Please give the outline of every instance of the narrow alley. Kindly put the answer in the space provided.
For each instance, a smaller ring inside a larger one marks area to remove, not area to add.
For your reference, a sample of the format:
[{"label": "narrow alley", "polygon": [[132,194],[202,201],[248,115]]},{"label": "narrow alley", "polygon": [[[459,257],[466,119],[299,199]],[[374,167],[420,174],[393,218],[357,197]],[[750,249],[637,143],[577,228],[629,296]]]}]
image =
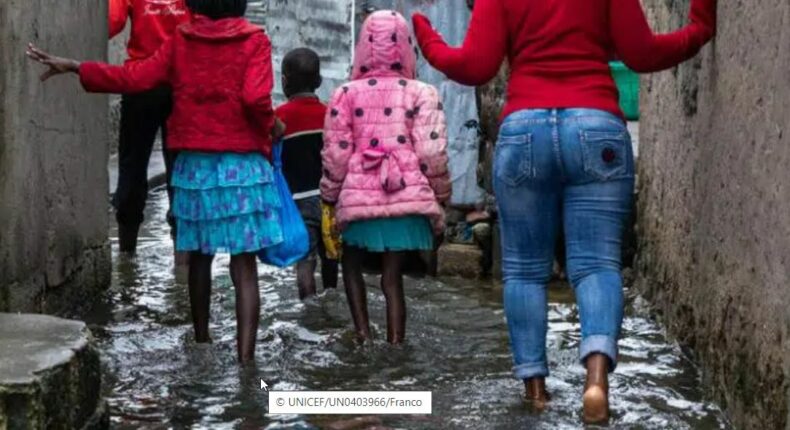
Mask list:
[{"label": "narrow alley", "polygon": [[[259,389],[259,378],[265,379],[274,390],[426,390],[434,392],[434,415],[427,417],[376,417],[387,428],[417,430],[470,429],[570,429],[579,427],[579,392],[585,373],[578,363],[579,323],[572,292],[565,284],[552,287],[550,309],[549,358],[553,372],[548,384],[554,398],[548,410],[541,414],[527,414],[513,376],[500,290],[487,281],[407,277],[410,340],[404,347],[390,347],[381,337],[384,324],[384,301],[375,276],[368,277],[371,312],[378,338],[373,346],[361,347],[355,342],[343,291],[329,291],[304,304],[297,299],[294,273],[261,266],[262,319],[256,369],[240,369],[235,363],[234,293],[223,261],[216,261],[211,328],[216,343],[210,348],[197,348],[192,341],[187,291],[172,272],[172,247],[164,217],[167,207],[164,189],[154,189],[137,258],[128,261],[116,255],[111,289],[89,322],[105,362],[104,392],[110,404],[113,428],[201,428],[332,429],[331,425],[348,417],[266,416],[267,394]],[[721,411],[704,397],[699,371],[678,345],[667,339],[661,327],[647,317],[647,303],[630,293],[621,347],[621,363],[612,379],[612,429],[684,429],[707,430],[730,428]]]},{"label": "narrow alley", "polygon": [[[656,0],[0,0],[0,368],[0,430],[533,430],[790,430],[790,1]],[[419,405],[357,405],[380,394],[422,397]],[[303,396],[278,415],[278,396]],[[341,399],[317,413],[307,400]],[[324,272],[337,289],[322,289]]]}]

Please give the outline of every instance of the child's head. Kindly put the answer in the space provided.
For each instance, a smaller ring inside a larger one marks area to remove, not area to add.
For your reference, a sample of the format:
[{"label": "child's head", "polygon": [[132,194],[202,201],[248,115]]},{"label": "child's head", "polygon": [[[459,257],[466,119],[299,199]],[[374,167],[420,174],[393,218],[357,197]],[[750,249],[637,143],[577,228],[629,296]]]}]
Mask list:
[{"label": "child's head", "polygon": [[415,40],[411,34],[409,24],[403,16],[395,11],[389,10],[381,10],[373,13],[366,18],[359,35],[359,40],[356,47],[352,76],[353,80],[372,77],[397,76],[413,80],[416,76],[416,51]]},{"label": "child's head", "polygon": [[205,16],[213,20],[223,19],[221,18],[241,17],[245,14],[247,6],[247,0],[186,0],[187,6],[192,13]]},{"label": "child's head", "polygon": [[313,93],[322,85],[322,78],[320,74],[320,59],[316,52],[307,48],[299,48],[291,51],[286,54],[282,62],[282,85],[284,94],[288,97],[301,93]]}]

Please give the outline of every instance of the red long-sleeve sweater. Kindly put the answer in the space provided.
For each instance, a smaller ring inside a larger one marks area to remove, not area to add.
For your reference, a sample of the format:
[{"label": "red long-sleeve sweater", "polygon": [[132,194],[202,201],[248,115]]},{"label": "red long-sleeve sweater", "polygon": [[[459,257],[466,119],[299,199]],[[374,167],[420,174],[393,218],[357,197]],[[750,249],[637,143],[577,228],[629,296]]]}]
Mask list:
[{"label": "red long-sleeve sweater", "polygon": [[184,0],[109,0],[109,37],[111,38],[123,31],[127,21],[131,19],[132,24],[131,32],[127,48],[128,57],[130,62],[145,59],[152,56],[175,32],[177,27],[190,21],[191,15]]},{"label": "red long-sleeve sweater", "polygon": [[427,61],[451,79],[467,85],[482,85],[495,77],[506,55],[511,66],[506,105],[502,117],[518,110],[544,108],[596,108],[622,116],[618,103],[618,92],[607,63],[615,54],[634,71],[646,73],[670,68],[694,56],[715,33],[717,0],[692,0],[690,10],[690,24],[676,32],[659,35],[653,33],[646,19],[639,0],[477,0],[467,34],[462,46],[457,48],[449,47],[424,15],[415,14],[413,18],[416,36]]}]

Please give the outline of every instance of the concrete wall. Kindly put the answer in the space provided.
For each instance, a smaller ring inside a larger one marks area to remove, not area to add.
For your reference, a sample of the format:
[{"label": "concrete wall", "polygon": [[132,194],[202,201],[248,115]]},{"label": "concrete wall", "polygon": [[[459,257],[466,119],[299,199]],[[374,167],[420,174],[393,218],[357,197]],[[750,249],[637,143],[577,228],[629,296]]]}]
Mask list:
[{"label": "concrete wall", "polygon": [[[643,79],[639,203],[639,286],[654,302],[673,336],[691,347],[704,366],[705,379],[738,428],[789,429],[788,416],[790,361],[790,152],[790,3],[786,0],[766,0],[757,5],[742,1],[719,1],[719,32],[715,42],[697,59],[678,68]],[[685,18],[688,1],[647,0],[657,30],[675,29]]]},{"label": "concrete wall", "polygon": [[109,283],[107,159],[107,97],[83,94],[75,76],[59,77],[43,85],[37,80],[42,68],[29,62],[24,55],[26,42],[32,41],[54,52],[79,58],[102,59],[106,57],[106,0],[6,0],[0,3],[0,140],[0,310],[65,312],[71,303],[81,303],[83,298],[94,296],[96,289]]},{"label": "concrete wall", "polygon": [[[111,154],[117,153],[118,147],[118,138],[120,125],[121,99],[121,95],[109,95],[109,102],[110,109],[108,122],[109,130],[109,146]],[[108,45],[108,62],[115,64],[121,64],[128,58],[126,47],[129,37],[131,26],[129,21],[123,32],[112,39]],[[112,184],[113,190],[116,184]]]}]

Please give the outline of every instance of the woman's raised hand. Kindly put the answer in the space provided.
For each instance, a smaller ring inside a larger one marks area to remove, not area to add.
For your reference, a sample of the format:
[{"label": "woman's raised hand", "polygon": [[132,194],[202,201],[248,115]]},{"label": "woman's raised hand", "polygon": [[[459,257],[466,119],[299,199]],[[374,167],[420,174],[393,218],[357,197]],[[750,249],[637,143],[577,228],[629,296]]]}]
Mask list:
[{"label": "woman's raised hand", "polygon": [[74,73],[78,72],[80,65],[78,61],[72,59],[59,57],[51,55],[35,46],[29,42],[26,54],[30,59],[45,65],[50,68],[39,77],[42,82],[56,75],[72,72]]}]

